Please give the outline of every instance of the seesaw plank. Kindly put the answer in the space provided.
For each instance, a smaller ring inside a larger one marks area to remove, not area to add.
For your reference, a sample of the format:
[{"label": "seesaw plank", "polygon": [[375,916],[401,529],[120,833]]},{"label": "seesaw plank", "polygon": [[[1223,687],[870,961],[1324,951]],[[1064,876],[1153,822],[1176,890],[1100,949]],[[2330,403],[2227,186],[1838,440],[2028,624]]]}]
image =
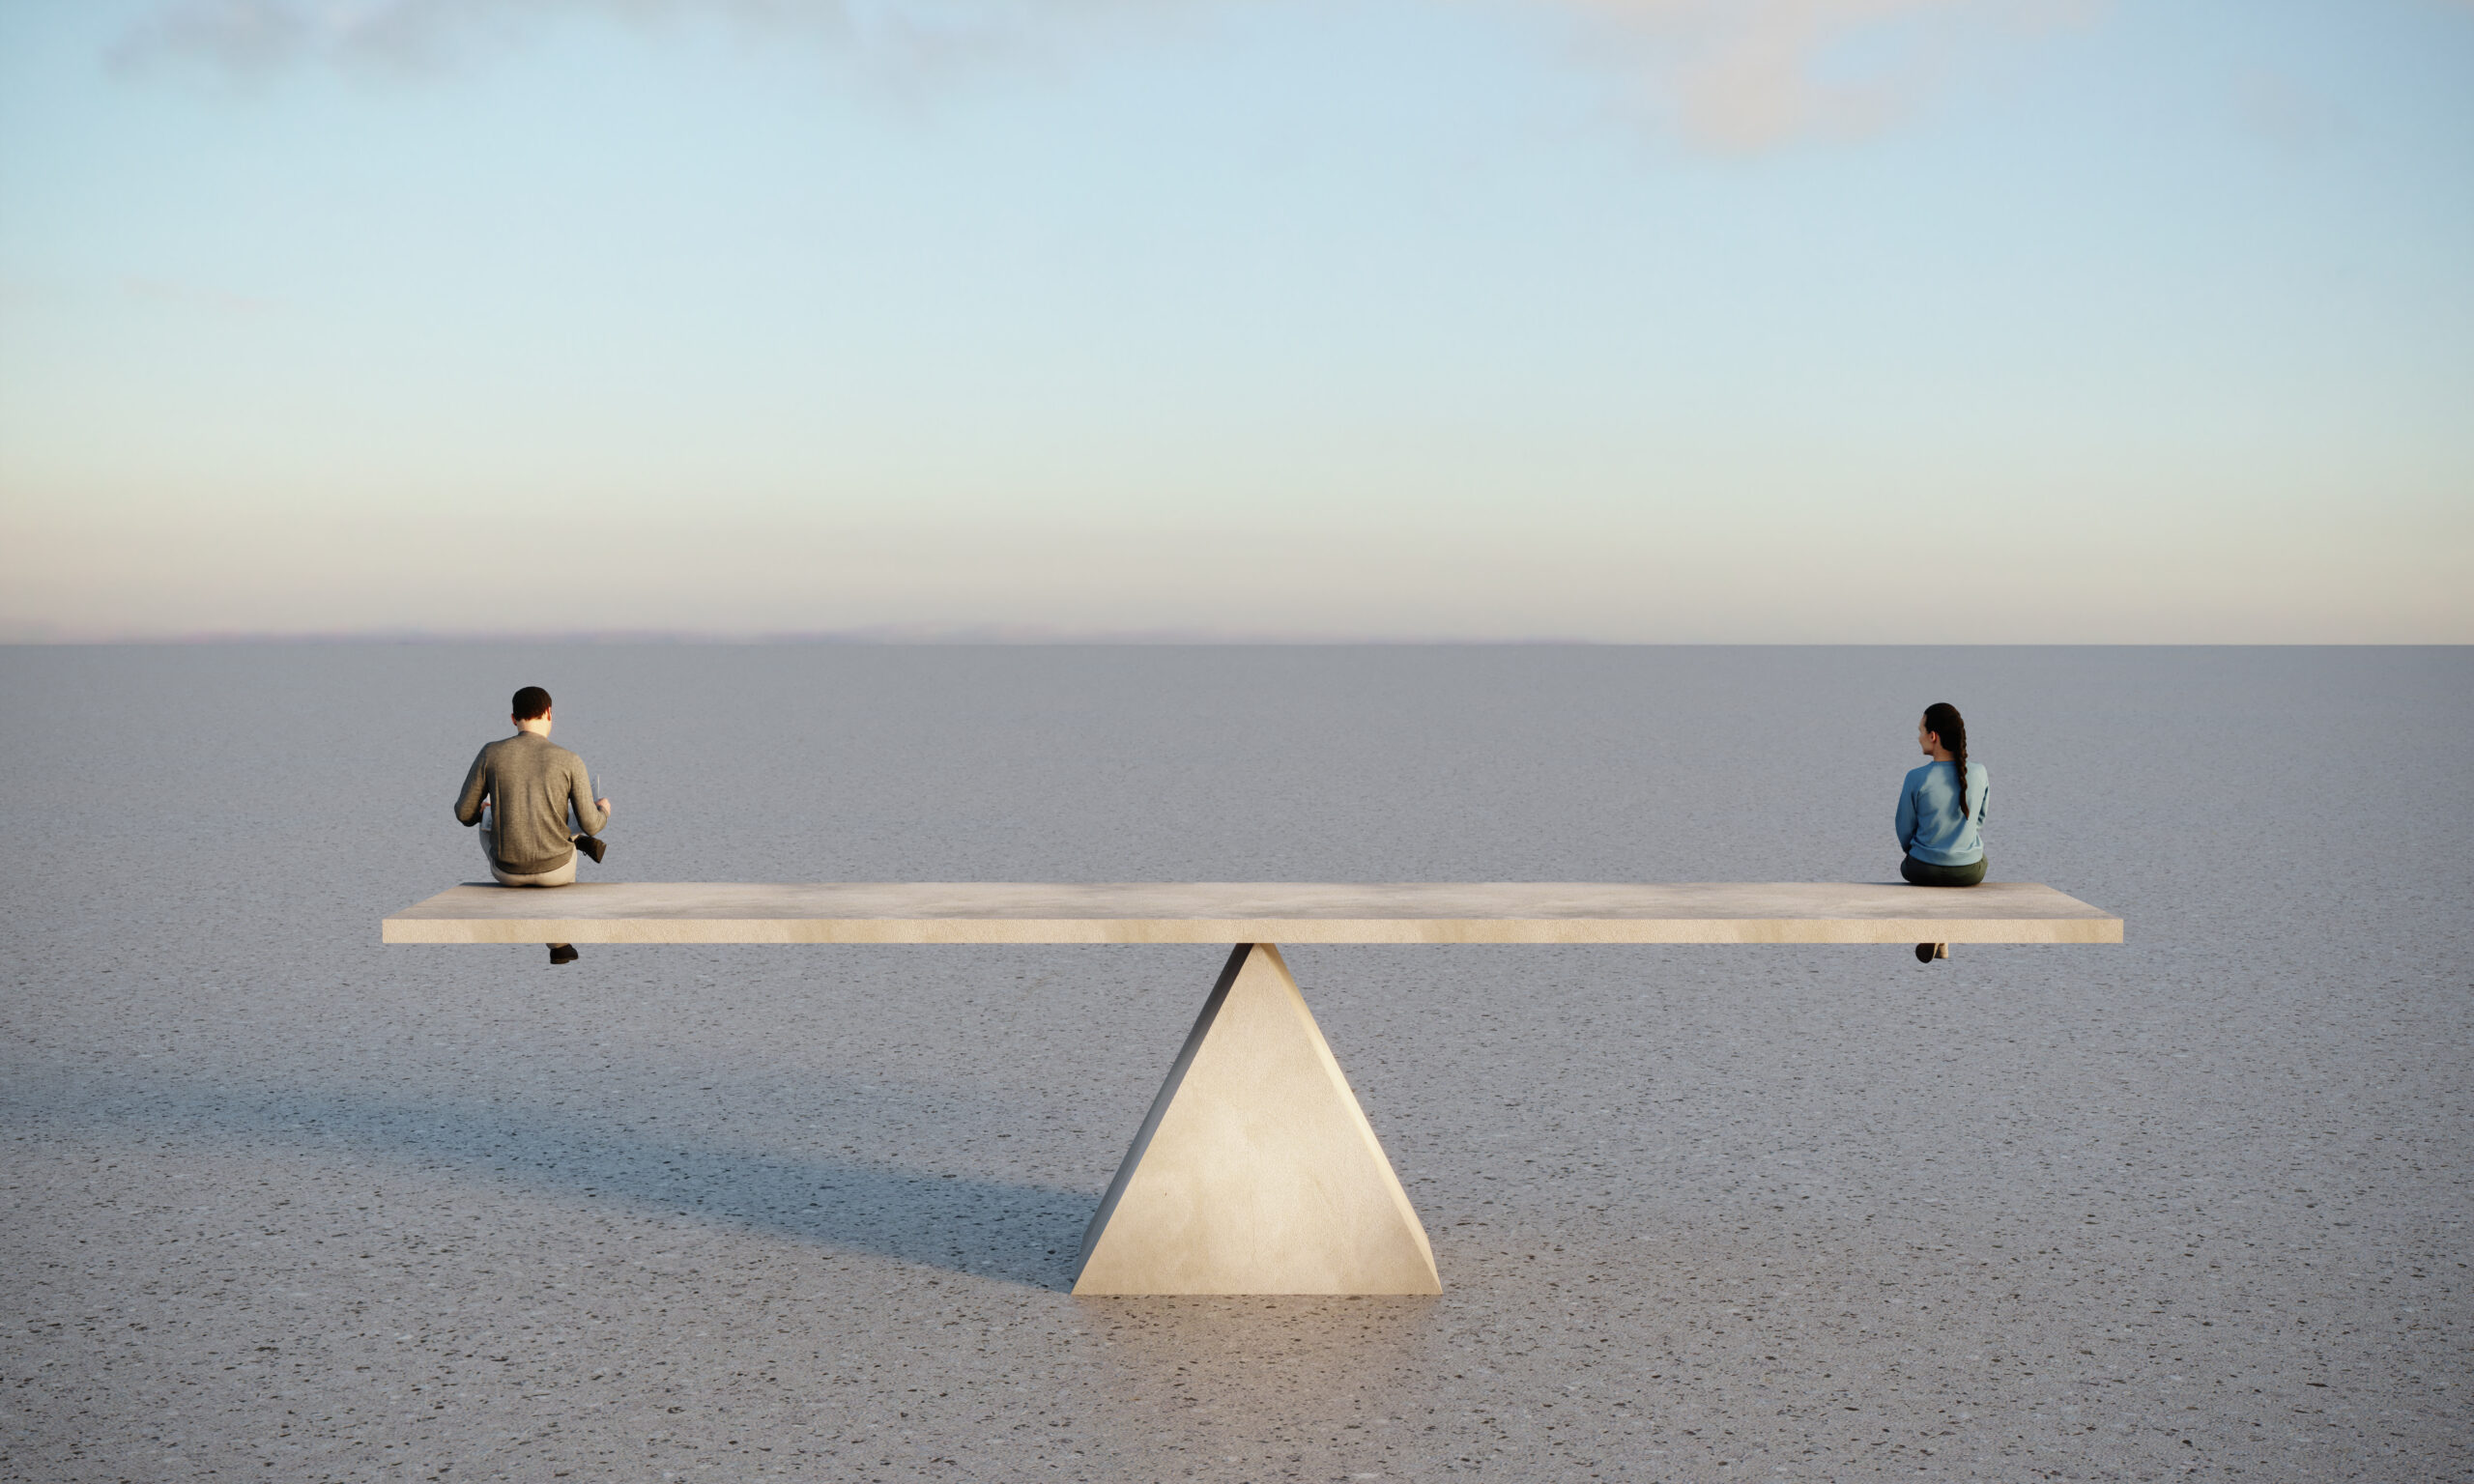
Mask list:
[{"label": "seesaw plank", "polygon": [[1874,883],[825,883],[821,884],[591,883],[549,890],[459,885],[383,920],[387,944],[571,943],[842,943],[862,944],[1201,943],[1366,944],[1662,943],[2120,943],[2122,920],[2044,885],[1992,882],[1960,891]]}]

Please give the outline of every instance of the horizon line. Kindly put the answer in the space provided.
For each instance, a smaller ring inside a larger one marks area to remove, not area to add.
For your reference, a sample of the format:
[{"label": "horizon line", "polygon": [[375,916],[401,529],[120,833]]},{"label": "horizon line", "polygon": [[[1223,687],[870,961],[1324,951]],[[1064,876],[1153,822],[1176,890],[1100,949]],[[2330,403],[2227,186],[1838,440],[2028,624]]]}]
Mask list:
[{"label": "horizon line", "polygon": [[655,628],[457,630],[417,629],[46,632],[48,624],[0,629],[0,648],[225,645],[404,645],[525,644],[600,646],[1096,647],[1715,647],[1950,648],[2468,648],[2462,641],[2271,640],[2066,640],[1984,642],[1776,640],[1612,640],[1552,635],[1522,636],[1412,635],[1303,631],[1241,631],[1167,628],[1077,630],[1029,625],[883,625],[833,630],[714,630]]}]

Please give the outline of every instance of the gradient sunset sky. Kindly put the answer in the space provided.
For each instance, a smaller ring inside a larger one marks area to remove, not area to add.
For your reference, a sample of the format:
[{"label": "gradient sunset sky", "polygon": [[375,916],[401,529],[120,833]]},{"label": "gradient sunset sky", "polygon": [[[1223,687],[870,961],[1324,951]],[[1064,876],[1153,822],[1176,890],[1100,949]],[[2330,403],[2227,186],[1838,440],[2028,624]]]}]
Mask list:
[{"label": "gradient sunset sky", "polygon": [[2461,0],[1341,0],[1317,5],[1198,0],[13,0],[0,6],[0,641],[253,634],[855,634],[1907,642],[2474,642],[2474,5]]}]

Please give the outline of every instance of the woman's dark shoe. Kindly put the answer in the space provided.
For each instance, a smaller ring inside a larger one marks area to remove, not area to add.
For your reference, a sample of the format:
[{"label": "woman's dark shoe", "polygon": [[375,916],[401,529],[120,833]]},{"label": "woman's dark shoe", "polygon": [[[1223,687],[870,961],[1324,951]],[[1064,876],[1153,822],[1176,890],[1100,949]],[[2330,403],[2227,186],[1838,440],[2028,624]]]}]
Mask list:
[{"label": "woman's dark shoe", "polygon": [[602,862],[606,854],[607,843],[595,837],[587,835],[574,837],[572,842],[575,846],[586,854],[597,865]]},{"label": "woman's dark shoe", "polygon": [[552,965],[559,965],[576,961],[579,956],[578,952],[571,944],[558,944],[549,946],[549,960]]}]

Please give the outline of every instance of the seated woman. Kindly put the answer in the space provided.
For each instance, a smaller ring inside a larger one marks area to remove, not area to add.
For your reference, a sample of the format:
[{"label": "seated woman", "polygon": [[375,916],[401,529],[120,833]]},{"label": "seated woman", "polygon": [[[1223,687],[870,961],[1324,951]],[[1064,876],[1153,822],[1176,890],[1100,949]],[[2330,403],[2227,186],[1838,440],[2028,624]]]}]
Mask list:
[{"label": "seated woman", "polygon": [[[1989,798],[1989,772],[1984,765],[1968,761],[1965,724],[1955,706],[1937,702],[1926,709],[1918,728],[1918,745],[1930,760],[1906,774],[1896,813],[1896,832],[1905,855],[1899,871],[1910,884],[1933,887],[1970,887],[1983,881],[1987,864],[1981,833]],[[1943,945],[1918,944],[1920,960],[1947,956]]]}]

